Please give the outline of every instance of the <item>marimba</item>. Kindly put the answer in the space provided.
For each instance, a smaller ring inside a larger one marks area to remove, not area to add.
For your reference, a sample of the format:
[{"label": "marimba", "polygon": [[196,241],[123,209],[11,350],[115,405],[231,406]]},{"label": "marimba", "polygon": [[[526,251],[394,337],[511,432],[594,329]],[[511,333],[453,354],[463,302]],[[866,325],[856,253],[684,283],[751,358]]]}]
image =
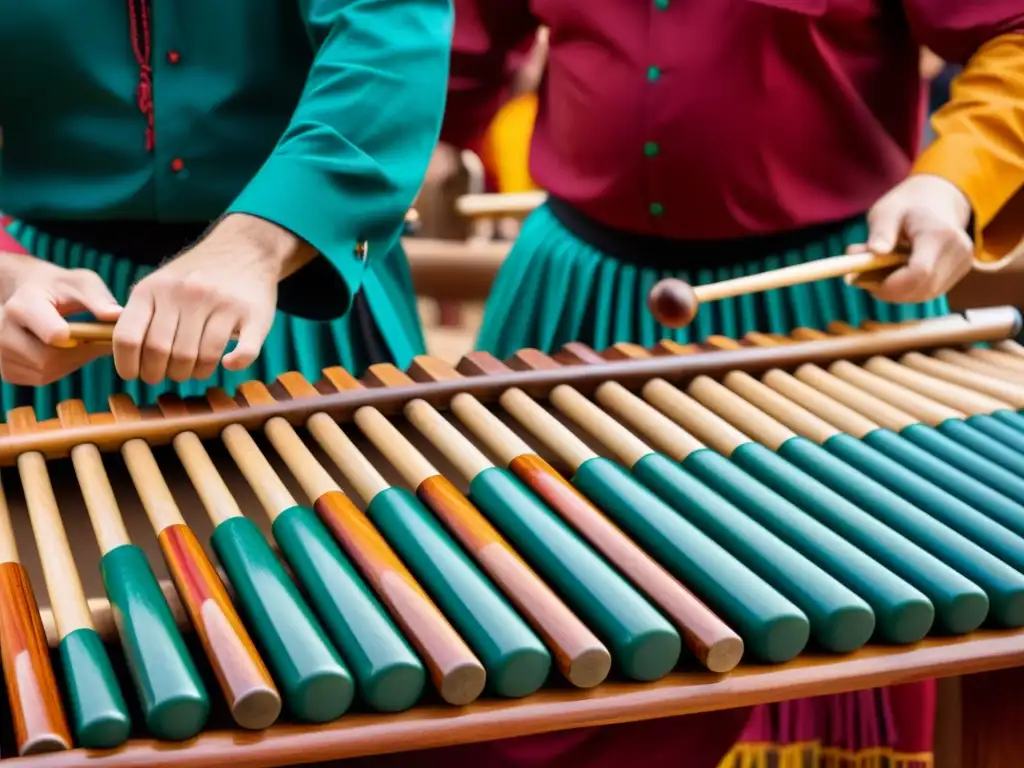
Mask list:
[{"label": "marimba", "polygon": [[1001,307],[912,324],[709,340],[705,345],[617,346],[600,352],[572,343],[551,357],[526,349],[505,362],[474,352],[454,368],[424,356],[404,371],[378,364],[359,380],[336,367],[314,383],[294,374],[187,401],[169,397],[150,409],[114,396],[108,412],[88,414],[78,401],[63,402],[53,421],[38,422],[27,409],[12,409],[0,434],[5,495],[0,497],[0,644],[18,766],[223,764],[273,765],[415,749],[735,706],[1018,666],[1024,661],[1024,416],[1024,349],[1009,340],[1020,328],[1018,311]]}]

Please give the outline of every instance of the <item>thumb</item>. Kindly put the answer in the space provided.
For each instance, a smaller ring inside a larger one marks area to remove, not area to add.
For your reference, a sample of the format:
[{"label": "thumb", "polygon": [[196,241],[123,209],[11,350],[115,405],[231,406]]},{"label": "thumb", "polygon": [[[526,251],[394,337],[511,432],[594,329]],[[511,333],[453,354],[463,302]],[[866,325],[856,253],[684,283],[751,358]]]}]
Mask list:
[{"label": "thumb", "polygon": [[881,200],[868,214],[868,220],[869,234],[867,244],[868,250],[881,254],[890,253],[895,250],[901,238],[904,220],[904,209],[896,200]]},{"label": "thumb", "polygon": [[274,311],[260,313],[258,316],[251,317],[242,325],[235,348],[222,359],[222,366],[228,370],[237,371],[243,370],[252,364],[258,357],[264,342],[271,329],[274,318]]}]

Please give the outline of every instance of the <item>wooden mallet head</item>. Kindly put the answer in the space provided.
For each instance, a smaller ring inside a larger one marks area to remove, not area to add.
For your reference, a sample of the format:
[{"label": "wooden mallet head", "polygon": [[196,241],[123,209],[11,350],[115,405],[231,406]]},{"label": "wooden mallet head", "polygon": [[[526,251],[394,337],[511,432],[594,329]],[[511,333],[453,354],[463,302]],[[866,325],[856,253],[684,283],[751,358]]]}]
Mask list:
[{"label": "wooden mallet head", "polygon": [[692,286],[678,278],[667,278],[658,282],[651,290],[648,296],[648,307],[654,317],[660,324],[673,329],[681,328],[689,325],[696,316],[700,303],[697,295]]}]

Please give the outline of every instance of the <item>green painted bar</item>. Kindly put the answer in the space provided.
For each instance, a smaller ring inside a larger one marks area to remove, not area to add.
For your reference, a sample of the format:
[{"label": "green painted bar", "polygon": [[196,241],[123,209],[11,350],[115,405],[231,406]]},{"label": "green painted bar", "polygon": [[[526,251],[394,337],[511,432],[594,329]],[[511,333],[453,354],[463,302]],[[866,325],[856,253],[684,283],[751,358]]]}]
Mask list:
[{"label": "green painted bar", "polygon": [[811,633],[824,649],[845,654],[861,647],[869,640],[875,630],[875,615],[866,602],[786,543],[775,536],[663,454],[650,453],[632,466],[632,473],[639,481],[673,507],[684,518],[701,530],[804,612],[810,621]]},{"label": "green painted bar", "polygon": [[[1019,504],[1024,505],[1024,479],[995,462],[968,449],[943,433],[925,424],[913,424],[901,430],[900,435],[945,462],[956,467],[977,480],[985,483],[993,490],[1006,496]],[[1023,532],[1005,520],[1000,521],[1019,533]]]},{"label": "green painted bar", "polygon": [[960,419],[948,419],[938,426],[939,431],[966,448],[996,463],[1019,477],[1024,475],[1024,456]]},{"label": "green painted bar", "polygon": [[126,544],[110,550],[100,559],[100,570],[129,671],[132,677],[147,732],[158,739],[176,741],[188,739],[199,733],[206,724],[210,708],[207,690],[186,647],[169,606],[144,553],[134,545]]},{"label": "green painted bar", "polygon": [[416,497],[402,488],[390,488],[376,494],[367,506],[367,514],[420,583],[436,602],[446,617],[479,656],[486,670],[488,688],[494,694],[505,697],[522,697],[532,694],[544,684],[551,667],[551,656],[545,645],[507,601],[503,595],[477,567]]},{"label": "green painted bar", "polygon": [[928,551],[982,589],[988,596],[990,618],[1002,626],[1015,627],[1024,625],[1024,576],[1002,561],[852,466],[845,463],[809,440],[797,436],[785,442],[778,454],[805,471],[893,529]]},{"label": "green painted bar", "polygon": [[[987,436],[996,440],[1002,445],[1012,449],[1018,453],[1024,453],[1024,432],[1016,428],[1005,420],[999,418],[994,414],[978,414],[967,417],[966,423]],[[1005,412],[1002,412],[1012,417],[1016,417],[1016,414]]]},{"label": "green painted bar", "polygon": [[470,482],[470,497],[476,505],[563,598],[571,608],[610,648],[614,662],[625,675],[636,680],[655,680],[669,673],[679,660],[683,643],[677,631],[644,597],[513,475],[501,467],[488,467]]},{"label": "green painted bar", "polygon": [[323,524],[309,508],[298,506],[283,511],[274,521],[272,531],[288,563],[309,596],[309,601],[356,679],[357,695],[373,709],[385,712],[402,711],[414,705],[422,694],[426,680],[426,673],[422,663],[379,602],[346,558]]},{"label": "green painted bar", "polygon": [[90,749],[109,749],[123,744],[128,738],[131,727],[130,716],[104,644],[96,631],[90,628],[80,628],[66,635],[60,642],[58,648],[64,677],[65,689],[70,708],[72,730],[77,744]]},{"label": "green painted bar", "polygon": [[1024,506],[989,486],[986,481],[966,473],[960,468],[927,451],[904,436],[886,429],[878,429],[864,436],[863,442],[903,467],[965,502],[1020,536],[1024,536]]},{"label": "green painted bar", "polygon": [[898,463],[848,434],[838,434],[826,441],[823,447],[842,461],[858,470],[965,537],[1018,571],[1024,573],[1024,540],[1002,525]]},{"label": "green painted bar", "polygon": [[572,480],[573,484],[597,506],[602,509],[666,568],[694,592],[741,636],[748,651],[759,660],[772,663],[787,661],[803,651],[810,637],[810,621],[800,609],[725,549],[687,520],[617,464],[603,457],[594,457],[581,464]]},{"label": "green painted bar", "polygon": [[830,573],[868,603],[876,615],[878,635],[886,642],[902,644],[916,642],[925,637],[934,622],[935,608],[924,594],[787,499],[756,479],[716,452],[705,448],[691,453],[683,461],[682,466],[802,554]]},{"label": "green painted bar", "polygon": [[338,718],[349,708],[354,696],[354,684],[350,674],[264,536],[252,521],[243,517],[234,517],[220,523],[213,532],[211,539],[214,550],[238,596],[238,604],[257,645],[282,691],[285,704],[296,718],[309,722],[326,722]]},{"label": "green painted bar", "polygon": [[923,592],[935,606],[937,624],[945,631],[959,634],[971,631],[981,625],[988,611],[988,599],[983,590],[925,550],[882,523],[832,489],[762,445],[751,442],[738,447],[732,455],[733,460],[742,468],[817,518],[835,532],[886,566]]}]

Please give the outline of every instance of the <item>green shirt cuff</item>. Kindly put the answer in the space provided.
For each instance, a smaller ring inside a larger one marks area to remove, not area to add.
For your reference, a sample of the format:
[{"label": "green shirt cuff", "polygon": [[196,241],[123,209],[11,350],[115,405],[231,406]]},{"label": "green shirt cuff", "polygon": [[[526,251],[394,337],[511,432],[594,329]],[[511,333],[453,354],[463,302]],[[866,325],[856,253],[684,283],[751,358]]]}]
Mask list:
[{"label": "green shirt cuff", "polygon": [[280,283],[278,304],[281,310],[311,320],[330,320],[342,316],[350,309],[353,298],[361,288],[368,248],[344,211],[356,208],[345,203],[346,195],[338,190],[330,174],[300,163],[289,157],[270,157],[226,212],[244,213],[270,221],[290,231],[314,247],[320,255],[303,268]]}]

